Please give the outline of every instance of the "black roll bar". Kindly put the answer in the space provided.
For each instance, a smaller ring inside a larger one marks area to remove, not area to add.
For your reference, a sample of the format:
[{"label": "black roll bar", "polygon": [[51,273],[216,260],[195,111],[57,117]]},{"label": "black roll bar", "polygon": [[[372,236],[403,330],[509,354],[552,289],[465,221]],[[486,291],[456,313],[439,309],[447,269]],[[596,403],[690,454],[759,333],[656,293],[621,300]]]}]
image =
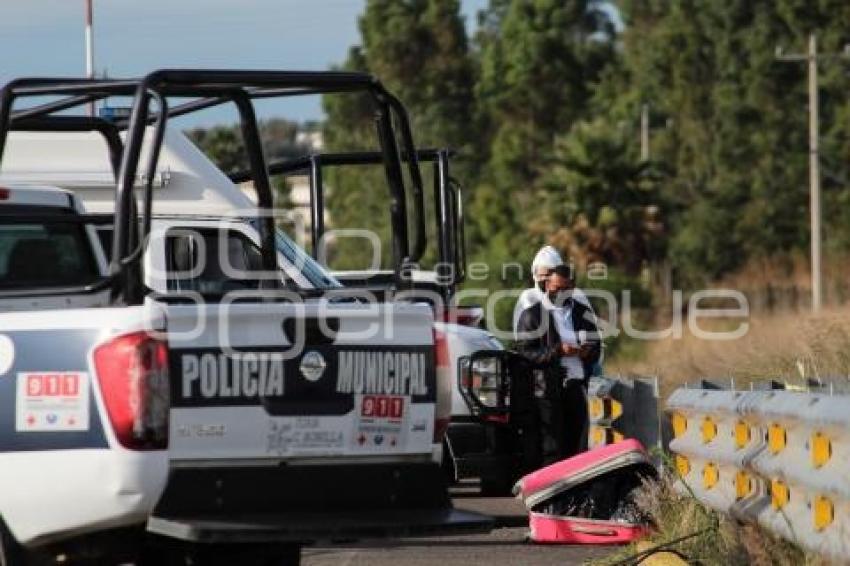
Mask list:
[{"label": "black roll bar", "polygon": [[[233,102],[237,107],[259,207],[270,212],[273,200],[252,99],[322,93],[363,91],[371,95],[377,107],[376,125],[390,191],[395,273],[402,279],[409,265],[418,260],[425,246],[423,193],[408,116],[402,104],[370,74],[334,71],[321,72],[166,69],[153,72],[140,79],[21,78],[7,83],[0,91],[0,162],[4,151],[9,129],[33,127],[49,129],[46,119],[54,126],[60,124],[52,114],[113,96],[127,96],[133,99],[131,114],[127,120],[115,120],[113,127],[128,130],[120,161],[116,157],[115,130],[104,126],[97,131],[108,132],[111,161],[116,172],[116,203],[110,277],[119,281],[119,288],[113,299],[117,302],[119,294],[127,304],[139,303],[143,297],[139,261],[142,243],[150,228],[151,187],[167,119],[227,102]],[[145,188],[143,234],[139,234],[133,192],[146,126],[155,124],[153,144]],[[409,163],[413,195],[417,206],[416,219],[417,237],[411,254],[408,236],[405,190],[394,120],[399,125],[404,152],[413,156]],[[274,223],[270,215],[264,215],[261,232],[264,270],[277,270],[274,246]],[[12,113],[14,99],[34,96],[65,97]],[[181,97],[195,99],[169,108],[169,97]],[[155,114],[149,107],[151,98],[160,106]],[[81,121],[73,128],[83,128]]]},{"label": "black roll bar", "polygon": [[[232,94],[232,98],[239,112],[242,134],[250,165],[254,173],[254,187],[257,193],[259,210],[273,211],[273,195],[267,169],[261,140],[253,105],[245,91],[238,90]],[[277,270],[277,259],[275,243],[275,229],[274,218],[269,214],[264,214],[260,219],[261,251],[263,269],[268,272],[273,272]],[[272,281],[263,278],[264,284]]]},{"label": "black roll bar", "polygon": [[422,180],[408,115],[406,110],[398,98],[387,92],[386,95],[392,108],[396,111],[398,118],[404,145],[409,154],[407,161],[409,174],[412,182],[413,197],[416,204],[415,226],[417,235],[411,257],[411,262],[417,262],[423,254],[427,243],[426,238],[424,212],[424,193]]},{"label": "black roll bar", "polygon": [[457,219],[456,244],[456,251],[458,260],[457,264],[456,279],[456,284],[462,283],[466,278],[466,267],[467,263],[465,229],[465,221],[463,201],[463,185],[458,181],[450,176],[448,186],[452,191],[452,196],[455,208],[455,213],[454,217]]},{"label": "black roll bar", "polygon": [[[438,236],[438,256],[441,263],[455,265],[449,286],[455,287],[465,280],[466,249],[461,185],[450,173],[449,161],[455,154],[454,150],[428,148],[415,150],[417,174],[419,170],[418,163],[433,162],[434,174],[434,198],[436,229]],[[324,167],[378,165],[383,161],[381,153],[373,151],[318,153],[272,162],[268,165],[269,175],[289,175],[306,172],[309,181],[311,213],[311,254],[316,260],[319,244],[324,234],[324,181],[322,171]],[[233,182],[240,183],[250,180],[251,174],[250,170],[241,170],[228,175]],[[399,159],[411,165],[407,152],[402,152]],[[446,281],[446,274],[440,273],[441,279]],[[418,207],[423,213],[424,220],[424,207]],[[424,233],[424,221],[420,231]]]}]

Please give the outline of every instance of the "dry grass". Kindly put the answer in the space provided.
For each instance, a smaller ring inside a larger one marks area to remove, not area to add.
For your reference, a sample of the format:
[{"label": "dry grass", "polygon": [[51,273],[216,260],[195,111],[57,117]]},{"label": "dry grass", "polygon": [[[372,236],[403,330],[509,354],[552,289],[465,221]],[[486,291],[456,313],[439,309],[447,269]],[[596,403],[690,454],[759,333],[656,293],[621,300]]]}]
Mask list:
[{"label": "dry grass", "polygon": [[[738,387],[745,387],[752,381],[772,378],[801,384],[804,377],[824,378],[850,375],[850,307],[835,308],[825,308],[823,314],[816,316],[805,312],[755,315],[748,318],[749,329],[745,335],[735,340],[705,340],[688,333],[685,323],[685,334],[679,339],[670,338],[654,342],[648,342],[640,361],[606,362],[606,373],[611,374],[659,375],[663,392],[668,393],[679,384],[703,378],[726,380],[733,379]],[[714,328],[736,328],[741,320],[714,320]]]},{"label": "dry grass", "polygon": [[[849,381],[850,369],[850,307],[826,307],[822,314],[816,316],[807,311],[752,315],[747,321],[750,330],[741,338],[730,341],[705,340],[687,333],[681,338],[648,343],[641,360],[606,363],[606,373],[659,375],[663,398],[679,384],[704,378],[719,380],[734,379],[736,387],[745,388],[749,382],[770,379],[802,385],[805,377],[829,378],[833,381]],[[744,525],[706,508],[691,496],[683,495],[672,489],[672,480],[668,478],[663,481],[645,486],[641,498],[641,506],[652,516],[657,529],[651,537],[653,543],[662,543],[700,530],[705,533],[674,547],[694,561],[706,564],[826,564],[820,558],[805,554],[792,544],[776,538],[754,525]],[[714,329],[738,327],[740,320],[714,320]],[[621,560],[636,551],[630,548],[618,555]]]},{"label": "dry grass", "polygon": [[[752,565],[763,566],[773,565],[786,566],[808,565],[812,566],[826,564],[818,558],[806,555],[797,547],[790,543],[774,537],[756,527],[740,524],[703,506],[692,495],[680,493],[673,488],[674,482],[671,476],[666,476],[657,482],[649,482],[644,485],[637,499],[638,505],[650,516],[655,527],[648,540],[650,546],[662,545],[690,535],[696,535],[664,549],[678,552],[691,564],[700,564],[724,566]],[[637,545],[632,545],[598,563],[611,565],[629,560],[638,552]]]},{"label": "dry grass", "polygon": [[[738,388],[746,388],[750,382],[774,379],[794,385],[803,385],[806,378],[827,378],[834,382],[850,382],[850,306],[842,306],[849,296],[842,283],[850,281],[849,262],[835,262],[828,267],[826,297],[830,304],[817,317],[809,312],[807,271],[799,258],[791,258],[785,266],[773,264],[756,265],[722,283],[720,287],[741,289],[747,296],[755,313],[747,319],[711,320],[711,330],[734,329],[743,321],[749,325],[747,333],[738,339],[726,341],[701,339],[685,331],[683,337],[645,343],[640,356],[606,361],[606,374],[658,375],[660,379],[662,398],[666,398],[676,386],[705,378],[728,383],[732,379]],[[701,534],[673,547],[689,558],[689,563],[716,564],[782,564],[827,564],[822,559],[805,553],[790,543],[772,536],[755,525],[741,524],[700,504],[695,498],[675,491],[670,476],[661,481],[646,485],[641,492],[640,505],[653,519],[656,529],[650,537],[651,543],[660,544],[697,532]],[[606,561],[610,564],[627,558],[637,552],[634,545]],[[710,328],[705,320],[699,325],[704,329]]]},{"label": "dry grass", "polygon": [[[738,271],[728,275],[715,285],[720,288],[737,289],[746,295],[753,309],[760,312],[768,310],[779,311],[784,310],[807,309],[811,303],[811,278],[807,256],[796,253],[765,258],[754,258]],[[844,304],[850,300],[850,258],[845,253],[827,253],[823,262],[823,300],[831,304]]]}]

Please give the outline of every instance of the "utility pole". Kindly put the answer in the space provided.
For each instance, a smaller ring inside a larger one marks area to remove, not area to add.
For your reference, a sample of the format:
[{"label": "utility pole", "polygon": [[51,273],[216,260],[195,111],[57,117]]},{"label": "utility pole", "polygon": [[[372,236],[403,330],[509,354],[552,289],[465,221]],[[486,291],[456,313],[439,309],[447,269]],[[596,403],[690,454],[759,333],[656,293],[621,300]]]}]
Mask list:
[{"label": "utility pole", "polygon": [[[93,34],[93,0],[85,0],[85,40],[86,62],[86,76],[90,79],[94,77],[94,57]],[[95,116],[95,102],[89,102],[89,116]]]},{"label": "utility pole", "polygon": [[[651,280],[656,284],[660,285],[663,295],[665,301],[669,301],[672,296],[672,270],[669,260],[665,259],[659,263],[653,261],[650,265]],[[648,103],[642,103],[640,117],[640,161],[645,164],[649,161],[651,156],[650,143],[650,107]]]},{"label": "utility pole", "polygon": [[840,57],[847,57],[849,52],[846,46],[842,54],[818,54],[817,47],[816,35],[812,32],[809,36],[807,54],[784,54],[781,48],[776,49],[776,59],[782,62],[806,62],[808,78],[809,149],[810,187],[811,258],[812,308],[814,312],[820,311],[822,304],[822,256],[821,252],[822,230],[821,194],[819,164],[819,120],[818,97],[818,60]]},{"label": "utility pole", "polygon": [[812,294],[812,310],[816,312],[820,311],[822,304],[822,276],[821,251],[822,235],[821,222],[822,218],[821,205],[821,192],[819,166],[819,131],[817,46],[815,34],[810,34],[808,49],[808,62],[809,135],[810,200],[811,244]]},{"label": "utility pole", "polygon": [[648,161],[650,157],[650,144],[649,121],[649,105],[645,103],[641,107],[640,136],[640,158],[642,162]]}]

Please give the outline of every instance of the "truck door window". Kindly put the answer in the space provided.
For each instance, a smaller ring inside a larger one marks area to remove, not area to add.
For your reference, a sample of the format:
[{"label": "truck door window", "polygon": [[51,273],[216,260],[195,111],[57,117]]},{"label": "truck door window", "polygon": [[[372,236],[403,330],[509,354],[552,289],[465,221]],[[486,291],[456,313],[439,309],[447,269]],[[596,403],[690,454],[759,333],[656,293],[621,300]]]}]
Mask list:
[{"label": "truck door window", "polygon": [[[298,246],[283,232],[279,229],[276,230],[276,243],[277,251],[282,254],[291,265],[300,272],[303,277],[316,289],[335,289],[342,288],[342,285],[328,272],[302,249]],[[286,280],[288,285],[290,280]]]},{"label": "truck door window", "polygon": [[[260,279],[251,277],[251,272],[261,271],[261,257],[259,251],[248,238],[236,231],[228,230],[225,238],[221,238],[219,229],[194,229],[180,228],[169,230],[166,236],[166,263],[168,274],[168,291],[194,291],[206,296],[220,296],[231,291],[260,289]],[[220,251],[222,243],[227,247]],[[234,278],[234,272],[240,276]]]},{"label": "truck door window", "polygon": [[3,224],[0,219],[0,290],[13,290],[87,285],[97,280],[99,275],[89,241],[82,225],[58,221],[54,221],[20,224]]}]

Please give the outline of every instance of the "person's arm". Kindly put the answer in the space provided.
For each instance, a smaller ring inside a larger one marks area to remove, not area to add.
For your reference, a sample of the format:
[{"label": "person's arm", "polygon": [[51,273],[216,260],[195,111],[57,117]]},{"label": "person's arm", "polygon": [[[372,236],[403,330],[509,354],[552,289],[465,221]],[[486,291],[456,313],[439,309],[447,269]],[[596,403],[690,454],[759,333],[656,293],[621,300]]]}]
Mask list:
[{"label": "person's arm", "polygon": [[584,331],[588,337],[587,341],[583,345],[581,359],[586,364],[593,365],[599,361],[601,354],[601,340],[599,336],[598,327],[595,315],[590,309],[580,303],[576,303],[575,307],[575,312],[574,327],[576,331]]},{"label": "person's arm", "polygon": [[524,310],[520,315],[517,325],[517,351],[530,362],[537,365],[547,365],[558,359],[562,354],[562,348],[560,343],[551,346],[547,345],[545,338],[547,332],[554,330],[542,328],[541,317],[546,315],[542,311],[538,317],[533,307]]}]

